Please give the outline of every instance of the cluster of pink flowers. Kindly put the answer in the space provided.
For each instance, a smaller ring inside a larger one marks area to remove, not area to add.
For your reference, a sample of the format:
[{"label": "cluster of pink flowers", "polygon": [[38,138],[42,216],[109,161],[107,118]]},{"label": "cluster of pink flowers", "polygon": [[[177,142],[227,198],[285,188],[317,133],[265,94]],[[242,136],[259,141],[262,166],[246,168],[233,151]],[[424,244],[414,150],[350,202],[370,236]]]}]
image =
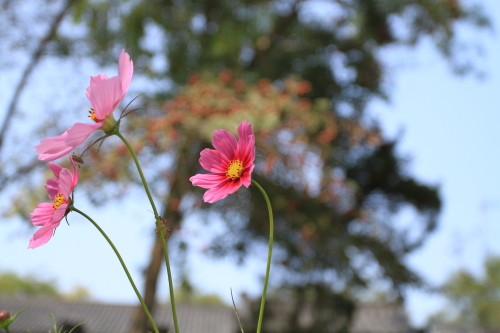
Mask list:
[{"label": "cluster of pink flowers", "polygon": [[[115,122],[113,116],[113,112],[122,101],[131,81],[133,73],[133,63],[128,54],[123,49],[119,57],[118,76],[108,78],[104,73],[97,76],[91,76],[89,86],[86,90],[86,95],[92,106],[89,112],[94,124],[76,123],[59,136],[43,139],[39,145],[35,147],[41,161],[53,161],[68,154],[81,144],[95,131],[103,128],[106,124]],[[48,242],[54,231],[59,225],[63,217],[69,213],[70,196],[78,181],[78,172],[75,168],[75,161],[70,157],[73,167],[73,173],[67,169],[53,163],[47,164],[56,177],[48,180],[45,186],[49,197],[53,202],[39,204],[30,215],[33,225],[40,226],[31,239],[28,248],[36,248]]]},{"label": "cluster of pink flowers", "polygon": [[[255,137],[251,126],[247,121],[243,121],[238,128],[239,141],[230,133],[223,129],[215,131],[212,140],[215,150],[205,149],[201,152],[199,161],[202,167],[211,173],[205,174],[198,174],[190,178],[193,185],[208,189],[203,196],[204,201],[211,203],[220,200],[237,191],[242,185],[248,187],[251,183],[251,175],[254,168],[255,150]],[[131,81],[133,73],[133,63],[127,53],[122,49],[119,60],[118,75],[110,78],[103,74],[90,78],[90,85],[86,90],[87,97],[92,106],[89,117],[93,120],[94,124],[76,123],[59,136],[43,139],[36,149],[40,160],[52,161],[68,154],[76,147],[80,145],[95,131],[100,129],[109,132],[109,126],[116,126],[116,121],[113,117],[113,112],[122,101]],[[36,248],[48,242],[52,236],[54,230],[59,226],[61,221],[70,211],[72,202],[70,197],[78,181],[79,176],[75,166],[75,161],[70,157],[73,168],[73,172],[54,163],[48,165],[56,177],[48,180],[45,186],[52,202],[39,204],[31,215],[32,224],[40,227],[30,241],[29,248]]]}]

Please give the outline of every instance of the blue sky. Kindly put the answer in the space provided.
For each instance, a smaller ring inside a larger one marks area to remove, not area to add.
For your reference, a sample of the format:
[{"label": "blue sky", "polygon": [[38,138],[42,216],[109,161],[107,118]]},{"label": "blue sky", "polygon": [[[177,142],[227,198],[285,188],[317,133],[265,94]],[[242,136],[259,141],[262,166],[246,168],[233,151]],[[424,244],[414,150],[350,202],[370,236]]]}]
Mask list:
[{"label": "blue sky", "polygon": [[[484,32],[477,35],[465,27],[459,31],[465,40],[478,42],[484,49],[484,55],[476,58],[477,67],[487,74],[482,80],[474,76],[456,77],[448,66],[426,40],[415,50],[392,49],[383,51],[388,60],[390,103],[375,100],[370,107],[370,114],[379,120],[387,136],[401,138],[397,150],[410,161],[408,168],[409,173],[425,183],[439,186],[444,204],[438,229],[421,248],[408,258],[408,264],[433,284],[441,284],[455,269],[466,268],[480,275],[484,258],[489,254],[500,254],[500,243],[496,241],[500,231],[500,211],[499,134],[500,114],[496,96],[500,96],[500,43],[496,33]],[[11,270],[24,274],[33,274],[41,278],[55,278],[64,292],[76,285],[87,287],[98,301],[135,303],[135,296],[111,250],[94,228],[76,214],[72,214],[69,227],[63,223],[57,230],[56,237],[46,245],[35,250],[26,249],[32,230],[16,219],[0,222],[0,240],[2,255],[0,270]],[[236,267],[231,260],[215,261],[201,255],[208,241],[206,230],[219,228],[215,220],[210,226],[199,224],[195,216],[185,223],[181,236],[190,239],[193,249],[189,259],[189,269],[194,285],[203,291],[216,293],[229,302],[231,286],[236,296],[243,290],[257,296],[261,288],[260,278],[265,268],[265,251],[256,251],[245,265]],[[120,250],[138,284],[142,290],[141,273],[152,242],[151,231],[144,227],[144,216],[151,213],[146,200],[137,200],[138,192],[129,196],[134,199],[101,209],[92,208],[81,195],[78,207],[96,217]],[[413,324],[422,325],[429,314],[440,309],[444,305],[443,298],[418,291],[408,291],[407,310]],[[481,1],[495,24],[500,21],[500,2],[493,0]],[[10,98],[12,91],[9,81],[0,77],[0,105],[5,111],[6,99]],[[53,74],[48,70],[37,72],[32,87],[42,90],[49,88],[42,83],[50,80]],[[167,299],[166,274],[161,274],[162,283],[159,294],[161,299]],[[89,82],[85,79],[73,84],[76,90],[83,91]],[[29,106],[30,92],[23,98],[23,105]],[[124,203],[127,207],[126,217],[120,214]],[[176,276],[175,258],[171,264]],[[114,68],[105,74],[115,75]],[[113,222],[120,215],[119,225]],[[56,66],[46,63],[46,69]],[[85,104],[85,97],[82,93],[81,100]],[[90,71],[94,75],[101,70]],[[12,77],[20,75],[13,72]]]}]

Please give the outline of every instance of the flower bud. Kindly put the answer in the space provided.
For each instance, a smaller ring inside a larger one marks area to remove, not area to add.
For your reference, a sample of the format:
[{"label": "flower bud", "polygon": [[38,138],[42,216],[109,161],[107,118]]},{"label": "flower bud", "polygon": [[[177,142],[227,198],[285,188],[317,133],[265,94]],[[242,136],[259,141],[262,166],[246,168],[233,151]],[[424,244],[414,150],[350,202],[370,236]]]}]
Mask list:
[{"label": "flower bud", "polygon": [[10,312],[8,311],[0,311],[0,324],[4,322],[8,319],[10,318]]}]

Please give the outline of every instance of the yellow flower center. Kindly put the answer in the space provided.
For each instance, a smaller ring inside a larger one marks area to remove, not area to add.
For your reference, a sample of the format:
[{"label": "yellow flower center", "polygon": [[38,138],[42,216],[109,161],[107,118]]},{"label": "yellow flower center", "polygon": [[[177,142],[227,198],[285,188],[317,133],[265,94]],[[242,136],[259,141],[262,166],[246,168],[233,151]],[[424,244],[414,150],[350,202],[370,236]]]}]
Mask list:
[{"label": "yellow flower center", "polygon": [[226,172],[226,176],[231,179],[234,180],[238,179],[242,174],[243,172],[243,166],[241,161],[237,160],[233,160],[228,164],[228,168]]},{"label": "yellow flower center", "polygon": [[97,118],[95,114],[95,112],[93,108],[90,108],[88,112],[89,114],[88,118],[89,116],[93,121],[97,123],[98,122],[103,120]]},{"label": "yellow flower center", "polygon": [[63,194],[59,193],[59,195],[58,193],[53,201],[54,202],[53,209],[55,210],[62,204],[66,202],[66,200]]}]

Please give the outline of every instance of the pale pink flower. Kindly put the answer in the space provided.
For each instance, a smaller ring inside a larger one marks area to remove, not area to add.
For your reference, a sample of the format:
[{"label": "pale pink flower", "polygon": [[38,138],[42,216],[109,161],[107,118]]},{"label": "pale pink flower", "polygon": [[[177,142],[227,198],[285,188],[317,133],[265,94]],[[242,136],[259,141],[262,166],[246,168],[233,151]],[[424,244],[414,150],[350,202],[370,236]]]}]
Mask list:
[{"label": "pale pink flower", "polygon": [[48,179],[45,186],[49,197],[53,202],[43,203],[39,204],[30,215],[33,225],[38,226],[42,226],[34,234],[30,241],[28,248],[36,248],[48,242],[52,236],[54,229],[58,227],[62,219],[65,215],[70,201],[70,196],[79,179],[79,175],[72,158],[73,173],[69,170],[53,163],[47,164],[56,177]]},{"label": "pale pink flower", "polygon": [[118,75],[110,78],[101,73],[97,76],[91,76],[90,81],[90,85],[86,90],[86,95],[92,106],[89,117],[95,122],[92,124],[80,123],[76,123],[70,128],[65,131],[62,135],[41,140],[41,143],[35,147],[40,160],[48,161],[52,161],[70,153],[76,147],[84,142],[90,134],[99,129],[105,124],[107,118],[112,117],[113,112],[121,102],[130,84],[133,73],[133,63],[128,54],[122,49],[119,60]]},{"label": "pale pink flower", "polygon": [[247,188],[251,183],[251,175],[254,168],[255,148],[255,138],[251,125],[247,121],[243,121],[238,128],[239,141],[230,133],[223,129],[215,131],[211,141],[216,150],[205,149],[201,152],[199,161],[202,167],[212,173],[206,174],[198,174],[190,178],[193,185],[208,189],[204,194],[203,198],[205,202],[213,203],[218,200],[223,199],[228,195],[234,193],[243,185]]}]

